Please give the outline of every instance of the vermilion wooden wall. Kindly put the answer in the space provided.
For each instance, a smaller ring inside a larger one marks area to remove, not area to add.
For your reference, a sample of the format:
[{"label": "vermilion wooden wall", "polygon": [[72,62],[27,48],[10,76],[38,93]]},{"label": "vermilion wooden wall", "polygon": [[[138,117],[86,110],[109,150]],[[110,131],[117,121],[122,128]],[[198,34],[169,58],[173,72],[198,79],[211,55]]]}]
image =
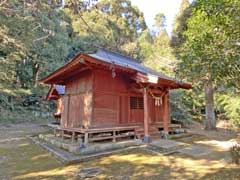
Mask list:
[{"label": "vermilion wooden wall", "polygon": [[84,73],[83,73],[79,76],[76,77],[70,81],[65,85],[65,94],[63,97],[63,105],[61,121],[61,126],[64,127],[88,127],[91,122],[92,116],[92,91],[93,79],[92,72],[88,71]]},{"label": "vermilion wooden wall", "polygon": [[118,72],[115,78],[112,77],[112,75],[111,71],[98,70],[94,70],[94,74],[93,95],[94,102],[93,105],[93,116],[92,127],[99,127],[103,126],[105,127],[118,125],[121,120],[120,119],[123,114],[120,115],[121,110],[120,101],[122,101],[122,97],[120,96],[126,96],[128,92],[129,87],[127,86],[129,85],[126,79],[124,79]]},{"label": "vermilion wooden wall", "polygon": [[[131,81],[127,76],[120,73],[116,73],[116,77],[113,79],[111,71],[98,70],[94,70],[93,74],[94,78],[93,85],[93,120],[91,126],[94,127],[99,127],[103,126],[105,127],[109,126],[130,125],[139,125],[143,124],[144,116],[144,109],[130,109],[130,97],[143,97],[142,93],[138,93],[136,92],[130,91],[131,87]],[[163,106],[156,106],[153,98],[149,95],[150,118],[150,122],[153,123],[162,122],[164,114]]]},{"label": "vermilion wooden wall", "polygon": [[[128,76],[121,73],[117,73],[115,78],[112,77],[112,72],[109,70],[95,70],[97,69],[85,72],[68,82],[65,87],[65,94],[63,97],[63,105],[61,121],[61,126],[64,127],[108,127],[130,125],[142,125],[144,118],[144,109],[130,109],[130,97],[143,97],[142,93],[135,92],[131,90],[131,81]],[[155,106],[154,100],[149,94],[150,123],[162,122],[164,117],[166,113],[163,109],[164,106]]]}]

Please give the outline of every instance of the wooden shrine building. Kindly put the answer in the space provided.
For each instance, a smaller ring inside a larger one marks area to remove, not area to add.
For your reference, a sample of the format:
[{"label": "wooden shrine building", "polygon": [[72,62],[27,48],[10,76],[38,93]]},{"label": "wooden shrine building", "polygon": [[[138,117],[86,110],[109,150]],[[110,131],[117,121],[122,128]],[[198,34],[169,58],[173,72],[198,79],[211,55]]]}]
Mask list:
[{"label": "wooden shrine building", "polygon": [[52,84],[46,97],[46,100],[50,101],[52,100],[56,100],[57,102],[57,106],[55,114],[54,112],[54,116],[56,119],[57,123],[59,123],[60,125],[60,123],[59,119],[61,118],[62,106],[62,97],[65,93],[65,86]]},{"label": "wooden shrine building", "polygon": [[[39,82],[52,85],[52,87],[57,87],[54,85],[60,85],[65,86],[65,91],[62,97],[61,123],[59,130],[61,130],[63,136],[72,132],[72,139],[82,135],[86,144],[89,139],[94,140],[112,138],[124,137],[124,132],[132,130],[136,137],[143,138],[146,143],[150,140],[150,136],[157,133],[162,130],[167,134],[171,125],[170,121],[169,92],[172,89],[182,88],[187,89],[191,88],[191,85],[173,79],[143,66],[132,59],[123,55],[102,49],[100,49],[94,54],[90,54],[78,53],[72,60],[43,79]],[[99,136],[99,132],[110,132],[110,137],[103,137]],[[94,133],[98,135],[94,137]]]}]

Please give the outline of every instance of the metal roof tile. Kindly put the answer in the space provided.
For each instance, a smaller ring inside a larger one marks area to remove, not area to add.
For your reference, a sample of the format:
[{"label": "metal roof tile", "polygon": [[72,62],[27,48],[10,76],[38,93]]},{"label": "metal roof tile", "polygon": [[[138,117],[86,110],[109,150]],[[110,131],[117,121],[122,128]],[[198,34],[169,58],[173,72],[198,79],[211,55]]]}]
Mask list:
[{"label": "metal roof tile", "polygon": [[98,49],[96,53],[94,54],[89,54],[89,56],[96,58],[102,61],[115,64],[120,66],[125,67],[136,70],[137,71],[151,75],[156,76],[160,78],[176,81],[174,78],[172,78],[148,68],[137,62],[137,60],[131,58],[114,52],[103,49]]}]

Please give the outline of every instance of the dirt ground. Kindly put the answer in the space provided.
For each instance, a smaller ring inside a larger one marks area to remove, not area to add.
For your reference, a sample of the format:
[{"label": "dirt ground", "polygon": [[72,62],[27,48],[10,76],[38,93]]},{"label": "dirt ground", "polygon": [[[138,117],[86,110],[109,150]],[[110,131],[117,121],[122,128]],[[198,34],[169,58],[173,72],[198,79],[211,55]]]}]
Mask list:
[{"label": "dirt ground", "polygon": [[211,150],[210,154],[198,156],[190,156],[178,154],[174,154],[166,156],[153,154],[140,149],[132,150],[82,163],[71,165],[64,165],[58,161],[46,151],[31,142],[26,136],[46,131],[46,128],[37,124],[20,124],[22,125],[0,126],[0,180],[17,179],[76,179],[83,179],[79,176],[79,172],[84,168],[88,168],[93,167],[101,170],[99,174],[91,179],[116,179],[120,180],[137,179],[163,179],[212,179],[240,179],[240,168],[230,163],[231,161],[228,150],[229,148],[236,139],[236,134],[223,128],[213,132],[207,132],[198,124],[192,125],[190,131],[196,135],[179,139],[179,141],[194,145],[201,145]]}]

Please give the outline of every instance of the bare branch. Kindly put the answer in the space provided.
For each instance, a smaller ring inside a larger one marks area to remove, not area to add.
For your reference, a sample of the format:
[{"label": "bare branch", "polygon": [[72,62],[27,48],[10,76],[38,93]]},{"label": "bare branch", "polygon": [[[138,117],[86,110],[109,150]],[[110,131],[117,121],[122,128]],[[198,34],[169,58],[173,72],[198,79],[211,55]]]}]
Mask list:
[{"label": "bare branch", "polygon": [[48,35],[41,37],[37,39],[33,40],[34,43],[38,41],[40,41],[48,38],[51,34],[48,34]]}]

